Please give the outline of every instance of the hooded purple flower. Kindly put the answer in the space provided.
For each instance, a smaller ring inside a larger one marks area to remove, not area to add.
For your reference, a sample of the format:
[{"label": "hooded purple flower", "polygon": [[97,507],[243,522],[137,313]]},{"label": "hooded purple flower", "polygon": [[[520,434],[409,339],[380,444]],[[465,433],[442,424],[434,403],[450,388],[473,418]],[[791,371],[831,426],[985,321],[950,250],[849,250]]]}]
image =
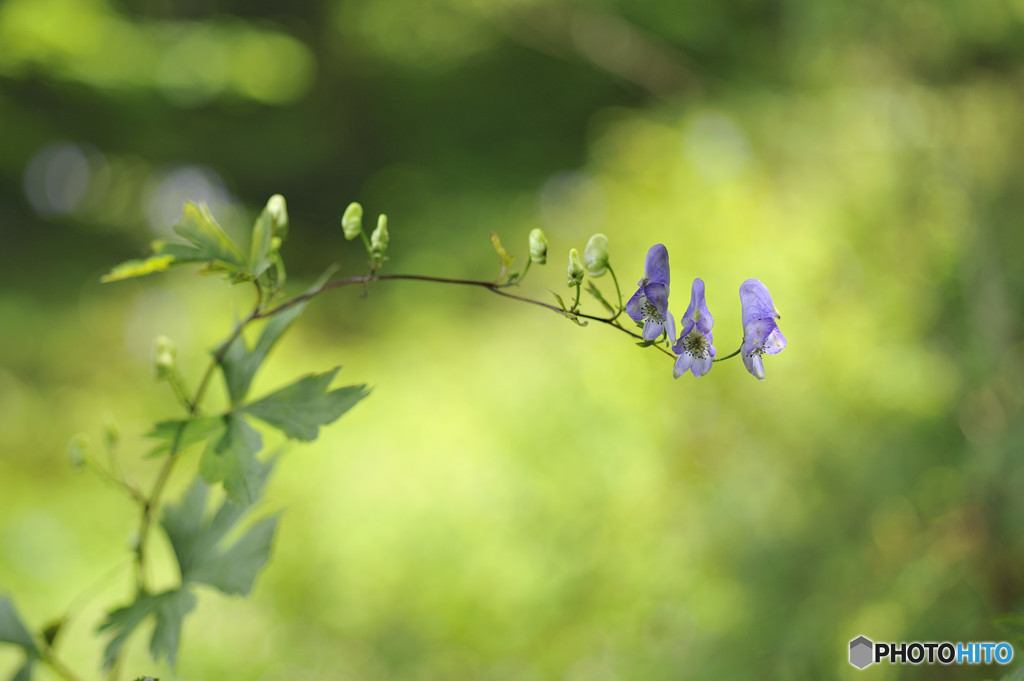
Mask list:
[{"label": "hooded purple flower", "polygon": [[683,327],[677,342],[672,349],[678,356],[674,366],[673,375],[677,378],[689,370],[696,377],[702,376],[710,371],[716,351],[713,345],[712,329],[714,320],[706,304],[704,283],[699,277],[693,281],[691,292],[691,301],[681,320]]},{"label": "hooded purple flower", "polygon": [[657,244],[650,248],[645,260],[644,277],[638,282],[639,288],[627,303],[625,310],[634,321],[644,323],[642,337],[647,341],[655,341],[666,329],[670,340],[675,334],[675,320],[668,311],[669,282],[670,278],[669,271],[668,253],[665,245]]},{"label": "hooded purple flower", "polygon": [[787,342],[776,323],[781,316],[775,307],[766,286],[758,279],[747,279],[741,286],[739,291],[741,300],[744,337],[741,349],[741,356],[748,371],[762,382],[765,377],[762,358],[762,353],[776,354],[786,347]]}]

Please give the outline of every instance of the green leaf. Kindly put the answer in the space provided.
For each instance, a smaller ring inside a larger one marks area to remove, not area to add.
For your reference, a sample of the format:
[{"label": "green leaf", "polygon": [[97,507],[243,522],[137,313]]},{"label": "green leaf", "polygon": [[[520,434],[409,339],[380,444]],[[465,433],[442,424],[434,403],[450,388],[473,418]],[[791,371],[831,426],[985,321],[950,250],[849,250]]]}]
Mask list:
[{"label": "green leaf", "polygon": [[172,667],[175,663],[184,617],[195,607],[196,599],[192,593],[183,588],[169,590],[156,595],[140,594],[132,604],[109,612],[106,619],[99,627],[98,632],[109,631],[115,633],[104,651],[104,667],[110,669],[129,637],[139,625],[151,616],[155,616],[156,623],[150,643],[150,653],[155,661],[164,656]]},{"label": "green leaf", "polygon": [[180,429],[181,433],[177,446],[177,452],[182,452],[191,446],[212,438],[218,437],[224,429],[224,417],[211,416],[180,420],[170,420],[157,423],[154,427],[146,436],[162,441],[147,454],[147,459],[169,453],[173,448]]},{"label": "green leaf", "polygon": [[1012,671],[1001,677],[1000,681],[1024,681],[1024,665]]},{"label": "green leaf", "polygon": [[32,668],[35,660],[33,657],[29,657],[24,664],[15,674],[11,679],[11,681],[31,681]]},{"label": "green leaf", "polygon": [[191,580],[210,585],[226,594],[247,595],[250,591],[258,573],[268,561],[279,518],[275,516],[263,520],[255,524],[233,544],[220,555],[205,562],[193,573]]},{"label": "green leaf", "polygon": [[12,678],[12,681],[29,681],[31,677],[33,666],[39,655],[39,651],[31,635],[19,616],[12,600],[6,595],[1,595],[0,600],[0,641],[10,643],[22,648],[25,652],[26,660]]},{"label": "green leaf", "polygon": [[280,430],[289,438],[307,441],[315,440],[318,435],[320,426],[332,423],[369,394],[365,384],[348,386],[329,391],[330,385],[339,368],[324,373],[308,375],[250,404],[243,406],[241,410]]},{"label": "green leaf", "polygon": [[175,233],[189,241],[196,249],[195,258],[220,264],[230,270],[244,268],[245,260],[237,245],[233,242],[214,219],[205,203],[186,202],[183,211],[182,218],[174,228]]},{"label": "green leaf", "polygon": [[256,456],[262,447],[262,437],[246,421],[237,414],[232,412],[223,417],[225,428],[221,439],[210,439],[200,461],[199,470],[204,480],[211,484],[222,482],[229,497],[244,506],[252,505],[258,497],[269,470],[271,464],[260,461]]},{"label": "green leaf", "polygon": [[499,238],[495,232],[491,232],[491,242],[502,264],[503,270],[514,261],[514,256],[510,255],[502,245]]},{"label": "green leaf", "polygon": [[566,318],[575,323],[579,326],[583,327],[587,326],[588,322],[580,319],[577,315],[568,309],[561,295],[554,291],[550,291],[555,298],[561,310],[561,314]]},{"label": "green leaf", "polygon": [[171,667],[175,667],[184,619],[194,608],[196,604],[196,596],[184,588],[164,593],[162,598],[158,598],[155,608],[156,622],[150,643],[150,654],[154,661],[164,656]]},{"label": "green leaf", "polygon": [[254,223],[248,267],[252,276],[259,277],[269,268],[272,263],[270,256],[270,248],[272,233],[272,220],[268,210],[264,208]]},{"label": "green leaf", "polygon": [[116,266],[108,273],[101,278],[100,282],[105,283],[143,276],[153,273],[167,270],[175,264],[175,256],[166,254],[154,255],[144,259],[129,260]]},{"label": "green leaf", "polygon": [[[206,263],[205,269],[212,271],[223,271],[234,275],[236,280],[250,278],[244,271],[246,262],[240,250],[215,221],[206,205],[186,202],[181,219],[173,230],[190,243],[165,243],[161,241],[153,243],[153,254],[149,258],[128,261],[117,266],[101,278],[101,282],[111,282],[145,275],[166,270],[174,266],[190,263]],[[266,261],[266,253],[261,250],[261,259]],[[269,232],[265,242],[269,249]]]},{"label": "green leaf", "polygon": [[[250,350],[240,334],[228,348],[220,363],[226,385],[232,404],[237,404],[244,399],[257,372],[271,350],[291,324],[302,314],[309,301],[304,300],[273,316],[266,324],[255,346]],[[305,292],[310,293],[322,287],[334,273],[334,268],[330,268]]]},{"label": "green leaf", "polygon": [[588,286],[586,291],[596,299],[608,312],[613,314],[615,310],[611,304],[607,301],[592,280],[588,280]]},{"label": "green leaf", "polygon": [[0,598],[0,641],[10,643],[18,646],[25,650],[31,657],[36,657],[40,654],[31,635],[19,616],[13,602],[9,596],[3,594]]},{"label": "green leaf", "polygon": [[179,505],[166,505],[162,524],[172,546],[180,568],[183,583],[204,583],[228,594],[245,595],[250,591],[258,572],[268,561],[278,517],[265,518],[251,527],[230,545],[224,546],[224,538],[236,525],[244,512],[243,508],[229,499],[225,500],[214,514],[207,519],[205,512],[209,488],[200,480],[196,480]]},{"label": "green leaf", "polygon": [[995,624],[1018,644],[1024,643],[1024,615],[1016,614],[1014,615],[1005,615],[995,619]]}]

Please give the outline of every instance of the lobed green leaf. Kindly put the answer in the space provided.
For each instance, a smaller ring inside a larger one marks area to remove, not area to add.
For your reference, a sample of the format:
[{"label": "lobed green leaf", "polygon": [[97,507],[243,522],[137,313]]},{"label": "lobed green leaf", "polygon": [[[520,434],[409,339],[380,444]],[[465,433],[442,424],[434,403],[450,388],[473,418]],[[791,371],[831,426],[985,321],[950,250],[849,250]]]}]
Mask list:
[{"label": "lobed green leaf", "polygon": [[146,437],[157,439],[162,441],[147,454],[147,458],[157,457],[173,450],[177,439],[177,452],[185,451],[188,447],[218,436],[222,433],[225,426],[223,417],[213,416],[185,419],[167,420],[156,424]]},{"label": "lobed green leaf", "polygon": [[175,232],[193,245],[196,249],[195,258],[218,264],[222,269],[237,270],[245,267],[245,259],[238,247],[223,230],[213,217],[205,203],[186,202],[181,219],[173,228]]},{"label": "lobed green leaf", "polygon": [[276,516],[263,519],[251,527],[230,545],[224,546],[224,538],[237,524],[245,509],[229,499],[225,500],[214,514],[207,519],[206,510],[208,487],[198,478],[178,506],[170,504],[165,507],[162,525],[170,541],[180,568],[183,583],[201,583],[211,586],[227,594],[245,595],[250,591],[258,573],[268,560],[278,520]]},{"label": "lobed green leaf", "polygon": [[271,464],[263,462],[256,457],[262,446],[262,439],[259,433],[255,430],[237,413],[230,412],[223,417],[225,427],[222,436],[218,439],[210,439],[200,460],[199,471],[204,480],[210,484],[222,482],[229,498],[244,506],[249,506],[258,498]]},{"label": "lobed green leaf", "polygon": [[156,624],[150,642],[150,653],[155,661],[164,656],[172,667],[175,663],[184,617],[196,606],[196,597],[185,588],[176,588],[157,594],[139,594],[135,601],[129,605],[109,612],[105,620],[97,630],[101,632],[110,631],[114,634],[104,651],[104,667],[108,669],[112,667],[125,643],[138,626],[152,615],[156,618]]},{"label": "lobed green leaf", "polygon": [[324,373],[307,375],[253,403],[241,407],[241,411],[249,414],[280,430],[289,438],[307,441],[315,440],[319,433],[319,427],[334,422],[361,400],[369,394],[366,384],[348,386],[329,391],[330,385],[339,368]]}]

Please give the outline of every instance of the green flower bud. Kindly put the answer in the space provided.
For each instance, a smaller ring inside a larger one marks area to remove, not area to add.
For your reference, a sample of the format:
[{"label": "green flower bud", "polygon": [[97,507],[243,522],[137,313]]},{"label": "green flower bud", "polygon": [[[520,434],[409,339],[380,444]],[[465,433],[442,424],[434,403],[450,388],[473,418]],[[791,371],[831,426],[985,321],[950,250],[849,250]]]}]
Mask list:
[{"label": "green flower bud", "polygon": [[598,233],[592,236],[586,245],[584,252],[583,260],[587,273],[593,277],[599,277],[606,273],[608,265],[609,256],[608,251],[608,239],[604,234]]},{"label": "green flower bud", "polygon": [[266,205],[266,210],[270,218],[272,235],[278,238],[282,238],[287,235],[288,227],[288,219],[286,202],[283,196],[279,194],[274,194],[268,201]]},{"label": "green flower bud", "polygon": [[76,468],[82,468],[85,464],[85,453],[90,445],[89,437],[86,434],[80,433],[72,437],[67,446],[67,455],[72,465]]},{"label": "green flower bud", "polygon": [[375,254],[381,255],[385,252],[389,241],[388,222],[386,214],[381,214],[378,219],[377,225],[371,236],[371,248]]},{"label": "green flower bud", "polygon": [[569,260],[567,270],[568,287],[576,287],[582,283],[584,276],[584,269],[579,256],[577,249],[571,248],[569,254]]},{"label": "green flower bud", "polygon": [[153,358],[154,373],[157,380],[167,380],[175,369],[176,347],[173,342],[165,336],[160,336],[155,339]]},{"label": "green flower bud", "polygon": [[105,414],[103,418],[104,434],[104,440],[105,444],[108,449],[116,446],[120,439],[120,433],[119,426],[110,414]]},{"label": "green flower bud", "polygon": [[362,226],[363,208],[358,202],[352,202],[346,209],[341,222],[345,238],[351,240],[358,238],[362,231]]},{"label": "green flower bud", "polygon": [[529,233],[529,249],[531,261],[538,264],[542,265],[546,264],[546,259],[548,246],[545,235],[541,229],[535,228]]}]

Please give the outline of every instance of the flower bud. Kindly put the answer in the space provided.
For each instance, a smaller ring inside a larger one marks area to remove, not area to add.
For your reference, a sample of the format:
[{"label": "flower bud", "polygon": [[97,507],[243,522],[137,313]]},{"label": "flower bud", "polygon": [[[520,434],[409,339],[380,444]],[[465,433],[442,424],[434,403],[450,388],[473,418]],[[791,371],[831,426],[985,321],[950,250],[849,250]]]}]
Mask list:
[{"label": "flower bud", "polygon": [[545,235],[541,229],[535,228],[529,233],[529,249],[531,261],[538,264],[542,265],[546,264],[546,259],[548,246]]},{"label": "flower bud", "polygon": [[159,336],[155,339],[153,358],[154,373],[157,380],[165,380],[170,377],[175,368],[176,348],[173,342],[165,336]]},{"label": "flower bud", "polygon": [[385,252],[389,241],[389,234],[387,224],[388,222],[386,214],[381,214],[378,219],[377,225],[371,236],[371,248],[376,254],[381,255]]},{"label": "flower bud", "polygon": [[85,453],[90,444],[89,438],[86,434],[80,433],[72,437],[67,446],[67,455],[72,465],[76,468],[82,468],[85,464]]},{"label": "flower bud", "polygon": [[288,225],[288,219],[286,202],[283,196],[279,194],[274,194],[268,201],[266,205],[266,210],[270,218],[271,226],[271,232],[274,237],[281,238],[287,235]]},{"label": "flower bud", "polygon": [[574,287],[578,286],[582,283],[584,276],[584,269],[579,257],[577,249],[571,248],[569,254],[569,261],[567,269],[567,278],[569,287]]},{"label": "flower bud", "polygon": [[357,239],[362,232],[362,226],[363,208],[358,202],[351,202],[346,209],[341,222],[344,235],[347,240]]},{"label": "flower bud", "polygon": [[586,245],[584,252],[583,260],[587,273],[593,277],[600,277],[607,271],[609,255],[608,252],[608,239],[604,234],[598,233],[592,236]]},{"label": "flower bud", "polygon": [[104,443],[108,449],[116,446],[120,439],[120,430],[118,425],[110,414],[105,414],[103,418],[104,436]]}]

